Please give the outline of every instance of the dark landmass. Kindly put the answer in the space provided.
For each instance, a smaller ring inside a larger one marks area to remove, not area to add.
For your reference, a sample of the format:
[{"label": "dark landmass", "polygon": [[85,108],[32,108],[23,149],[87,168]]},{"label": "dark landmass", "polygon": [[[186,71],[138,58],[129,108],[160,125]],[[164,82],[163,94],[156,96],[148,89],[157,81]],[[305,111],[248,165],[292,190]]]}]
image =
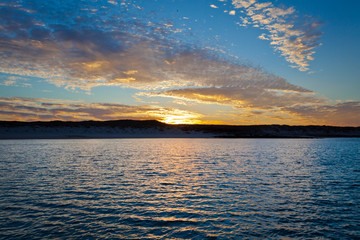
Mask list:
[{"label": "dark landmass", "polygon": [[264,125],[202,125],[171,125],[152,120],[139,121],[135,120],[118,120],[114,121],[93,121],[71,122],[58,121],[40,122],[0,121],[0,139],[50,139],[79,138],[306,138],[339,137],[360,137],[360,127],[313,126]]}]

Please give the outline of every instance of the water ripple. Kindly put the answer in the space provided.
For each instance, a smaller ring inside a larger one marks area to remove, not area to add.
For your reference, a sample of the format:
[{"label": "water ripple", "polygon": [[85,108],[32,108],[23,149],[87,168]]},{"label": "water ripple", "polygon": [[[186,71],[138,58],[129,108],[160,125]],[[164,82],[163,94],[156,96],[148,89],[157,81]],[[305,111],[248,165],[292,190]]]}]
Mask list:
[{"label": "water ripple", "polygon": [[0,140],[0,239],[107,239],[264,239],[280,239],[284,238],[307,239],[355,239],[360,237],[360,158],[360,139],[99,139],[95,140]]}]

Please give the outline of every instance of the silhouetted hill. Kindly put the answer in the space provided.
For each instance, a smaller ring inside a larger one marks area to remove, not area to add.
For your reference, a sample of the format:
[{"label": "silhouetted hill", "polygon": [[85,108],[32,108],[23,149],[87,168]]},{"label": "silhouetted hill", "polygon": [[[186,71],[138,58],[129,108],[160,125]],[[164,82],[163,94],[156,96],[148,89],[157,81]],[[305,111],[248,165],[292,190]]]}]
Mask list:
[{"label": "silhouetted hill", "polygon": [[329,137],[360,137],[360,127],[311,126],[266,125],[252,125],[248,126],[230,125],[171,125],[152,120],[146,120],[142,121],[136,120],[117,120],[113,121],[84,121],[80,122],[60,121],[36,122],[0,121],[0,139],[19,139],[62,138],[130,138],[149,137],[147,138],[158,137],[168,138],[175,137],[195,137],[212,138],[216,137],[229,138],[294,138]]}]

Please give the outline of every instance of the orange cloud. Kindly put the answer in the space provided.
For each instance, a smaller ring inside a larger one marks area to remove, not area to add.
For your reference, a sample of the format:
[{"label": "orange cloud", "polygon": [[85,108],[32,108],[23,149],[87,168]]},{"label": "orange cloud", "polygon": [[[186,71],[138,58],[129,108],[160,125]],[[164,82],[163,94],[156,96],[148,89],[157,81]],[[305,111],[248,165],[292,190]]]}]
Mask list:
[{"label": "orange cloud", "polygon": [[146,105],[134,106],[110,103],[83,103],[68,101],[49,99],[23,98],[0,98],[0,117],[2,120],[23,121],[40,121],[59,120],[70,121],[93,120],[113,120],[122,119],[151,120],[158,120],[163,122],[176,124],[183,123],[200,123],[201,114],[189,111],[172,108],[168,108]]},{"label": "orange cloud", "polygon": [[[142,93],[141,95],[150,96],[160,96],[202,103],[228,105],[239,111],[239,113],[224,113],[227,117],[228,123],[234,123],[239,122],[249,124],[268,124],[272,123],[283,124],[310,124],[352,126],[360,126],[360,102],[346,102],[334,104],[330,103],[327,99],[317,96],[311,92],[288,91],[251,87],[251,84],[248,88],[241,87],[191,88],[181,89],[147,93]],[[232,118],[232,116],[238,116],[237,120]],[[220,120],[226,121],[226,117]]]}]

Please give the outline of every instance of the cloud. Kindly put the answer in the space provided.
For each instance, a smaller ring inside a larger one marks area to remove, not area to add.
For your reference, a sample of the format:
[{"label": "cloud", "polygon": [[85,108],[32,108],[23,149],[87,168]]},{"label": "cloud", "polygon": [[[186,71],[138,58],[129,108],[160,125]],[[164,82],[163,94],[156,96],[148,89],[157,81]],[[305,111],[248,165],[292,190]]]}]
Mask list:
[{"label": "cloud", "polygon": [[[246,102],[245,98],[240,98],[241,94],[237,93],[237,89],[235,89],[233,95],[226,93],[225,89],[218,90],[214,89],[207,89],[198,91],[195,89],[183,89],[178,91],[166,92],[161,93],[162,95],[195,101],[200,101],[211,103],[237,105],[240,109],[234,109],[235,112],[227,111],[223,111],[217,118],[217,122],[237,124],[257,124],[272,123],[332,125],[350,126],[360,126],[360,102],[347,102],[332,104],[317,100],[312,99],[308,96],[307,101],[302,104],[297,104],[293,102],[285,102],[289,99],[284,98],[285,103],[279,102],[276,107],[269,107],[272,103],[267,106],[261,101],[255,99],[254,104],[263,103],[260,105],[255,105],[251,107],[243,106],[241,100]],[[112,103],[85,103],[76,101],[57,99],[25,98],[14,97],[9,98],[0,98],[0,117],[2,120],[35,121],[46,121],[55,120],[72,121],[95,120],[135,119],[140,120],[153,119],[169,123],[199,123],[214,122],[213,116],[208,116],[194,112],[175,108],[167,108],[151,105],[127,105]],[[295,97],[286,96],[291,99]],[[275,101],[271,96],[270,100]]]},{"label": "cloud", "polygon": [[284,110],[291,112],[301,117],[306,120],[315,124],[337,125],[348,126],[360,126],[360,102],[356,101],[350,101],[346,102],[332,104],[308,105],[298,105],[286,107],[285,106]]},{"label": "cloud", "polygon": [[[30,13],[18,7],[3,7],[3,12],[25,16],[26,21],[18,17],[1,16],[5,19],[4,28],[10,30],[0,33],[0,71],[8,74],[40,77],[56,85],[71,89],[78,88],[88,90],[97,86],[109,86],[118,85],[140,89],[162,89],[178,87],[203,86],[236,86],[261,79],[263,81],[275,81],[279,88],[286,88],[288,84],[284,81],[278,82],[276,77],[255,66],[241,63],[233,59],[220,58],[217,53],[168,38],[163,37],[169,35],[169,24],[160,27],[153,24],[145,24],[140,21],[122,19],[123,16],[119,16],[120,20],[115,22],[108,19],[87,19],[81,14],[72,20],[67,18],[68,24],[60,24],[52,19],[44,18],[37,14]],[[100,23],[107,27],[97,27]]]},{"label": "cloud", "polygon": [[21,76],[13,75],[4,75],[4,74],[0,76],[0,85],[6,86],[19,87],[30,87],[32,86],[30,82],[29,84],[29,79]]},{"label": "cloud", "polygon": [[[111,3],[103,2],[104,6],[98,5],[90,6],[95,3],[65,2],[60,7],[58,1],[49,1],[38,6],[33,1],[25,2],[19,1],[17,5],[0,5],[0,25],[2,30],[0,34],[0,71],[9,74],[39,77],[47,80],[59,86],[63,86],[67,88],[79,88],[88,90],[94,87],[102,85],[129,85],[139,88],[156,88],[159,82],[167,80],[167,73],[164,69],[166,65],[166,59],[176,54],[179,48],[188,48],[180,45],[173,40],[163,38],[172,34],[173,30],[170,24],[155,24],[146,19],[137,20],[130,14],[124,13],[125,8],[122,4],[114,11],[109,10]],[[93,17],[89,17],[95,6],[100,11],[108,10]],[[32,8],[32,12],[28,10],[24,6]],[[47,5],[55,4],[50,9]]]},{"label": "cloud", "polygon": [[[50,0],[38,5],[36,1],[18,1],[14,4],[0,4],[0,72],[7,75],[0,84],[19,86],[30,83],[29,77],[39,77],[56,85],[70,89],[83,89],[89,91],[96,86],[121,86],[143,90],[137,95],[150,97],[155,96],[170,97],[183,104],[188,101],[229,106],[239,114],[280,119],[296,119],[314,123],[331,122],[327,117],[333,116],[336,124],[357,124],[357,119],[351,116],[351,111],[359,112],[357,102],[349,103],[330,104],[329,100],[318,96],[310,90],[295,85],[266,71],[258,66],[245,63],[229,56],[220,55],[209,48],[203,49],[195,45],[187,39],[177,36],[183,29],[176,29],[170,21],[159,23],[149,16],[144,17],[142,10],[131,2],[101,1],[56,1]],[[212,117],[185,110],[151,105],[132,106],[116,104],[64,102],[60,100],[13,98],[1,98],[1,118],[15,120],[89,120],[104,120],[130,118],[135,119],[156,119],[170,122],[203,121]],[[292,8],[277,8],[271,2],[259,3],[254,0],[233,0],[234,7],[245,12],[242,23],[257,25],[268,32],[260,35],[260,39],[269,40],[274,47],[282,53],[288,61],[301,70],[307,70],[320,35],[318,31],[319,24],[312,20],[302,24],[294,18],[296,11]]]},{"label": "cloud", "polygon": [[319,30],[321,23],[311,18],[303,19],[300,18],[293,7],[287,8],[276,7],[270,2],[259,3],[255,0],[233,0],[232,5],[237,9],[243,9],[246,16],[241,16],[240,18],[242,23],[240,25],[244,26],[251,25],[255,27],[259,27],[267,32],[260,35],[259,38],[265,40],[269,40],[271,45],[284,56],[286,60],[292,64],[291,66],[300,70],[301,71],[305,71],[309,70],[309,61],[314,60],[313,54],[315,53],[315,48],[321,45],[319,41],[321,34]]},{"label": "cloud", "polygon": [[[253,87],[248,87],[244,88],[240,87],[223,87],[201,88],[190,88],[144,93],[141,95],[167,97],[201,103],[227,105],[231,106],[239,112],[235,114],[223,113],[229,115],[236,115],[237,119],[232,121],[233,123],[242,122],[246,123],[259,124],[273,123],[331,125],[350,126],[360,126],[360,102],[352,101],[333,104],[328,99],[320,97],[310,92],[303,92],[288,90],[278,90]],[[273,122],[274,119],[281,120]],[[256,117],[256,115],[261,115],[261,117]]]},{"label": "cloud", "polygon": [[267,109],[271,109],[276,110],[284,107],[298,104],[299,102],[307,104],[315,104],[324,103],[323,99],[316,97],[311,93],[306,93],[294,91],[290,91],[274,90],[255,87],[257,85],[249,86],[247,87],[222,87],[200,88],[189,88],[164,91],[157,93],[148,93],[148,95],[159,96],[164,96],[198,101],[204,103],[212,103],[228,105],[238,108]]},{"label": "cloud", "polygon": [[218,8],[216,5],[212,4],[209,6],[212,8],[216,8],[214,9]]},{"label": "cloud", "polygon": [[[0,71],[7,74],[36,77],[44,79],[60,87],[71,89],[79,88],[89,91],[94,87],[101,86],[122,86],[140,89],[163,89],[196,86],[200,87],[225,86],[236,86],[260,79],[264,82],[276,83],[281,88],[286,88],[287,81],[278,82],[275,77],[258,67],[242,63],[230,58],[226,59],[219,57],[217,53],[210,50],[205,50],[184,41],[178,39],[173,35],[175,31],[171,22],[159,23],[135,14],[138,7],[129,3],[114,5],[113,1],[101,1],[97,3],[72,1],[64,2],[60,6],[58,1],[49,1],[39,5],[32,1],[20,1],[15,5],[11,4],[0,6],[0,18],[2,30],[0,34]],[[290,14],[290,10],[276,8],[269,4],[259,4],[254,1],[234,1],[233,4],[253,12],[252,17],[260,22],[265,22],[254,13],[261,10],[268,19]],[[299,42],[291,38],[282,38],[279,34],[278,38],[262,35],[261,39],[271,39],[277,48],[289,52],[288,48],[291,44],[295,46]],[[286,33],[292,30],[278,19],[271,22],[271,26],[277,29],[283,28]],[[291,53],[288,57],[291,61],[296,62],[298,56]],[[304,46],[305,51],[311,52],[312,47]],[[287,49],[283,44],[274,43],[286,42]],[[312,57],[307,55],[306,62]],[[98,10],[95,16],[93,9]],[[293,49],[297,54],[299,49]]]},{"label": "cloud", "polygon": [[153,120],[157,120],[169,123],[195,123],[199,122],[202,115],[197,113],[179,109],[148,105],[135,106],[112,103],[84,103],[72,101],[50,99],[24,98],[17,97],[15,98],[0,98],[0,118],[4,120],[36,121],[49,120],[79,121],[84,120],[106,120],[129,119],[145,120],[149,119]]}]

